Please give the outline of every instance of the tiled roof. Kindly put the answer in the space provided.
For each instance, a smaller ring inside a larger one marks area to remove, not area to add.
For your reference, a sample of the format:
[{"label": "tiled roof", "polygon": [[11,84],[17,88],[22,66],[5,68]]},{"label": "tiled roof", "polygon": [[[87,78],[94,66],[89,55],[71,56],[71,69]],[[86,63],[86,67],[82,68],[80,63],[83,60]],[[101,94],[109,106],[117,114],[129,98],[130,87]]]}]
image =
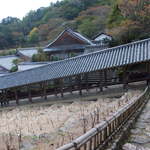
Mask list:
[{"label": "tiled roof", "polygon": [[0,77],[0,89],[4,89],[14,87],[35,83],[43,81],[56,79],[69,76],[76,75],[83,73],[94,71],[107,69],[109,68],[122,66],[137,63],[148,61],[150,61],[150,39],[146,39],[146,40],[139,41],[116,47],[92,53],[87,54],[64,60],[56,62],[36,68],[25,71],[14,73],[10,75],[8,75]]},{"label": "tiled roof", "polygon": [[21,62],[23,63],[19,63],[18,66],[18,71],[22,71],[27,70],[38,67],[51,63],[52,62]]},{"label": "tiled roof", "polygon": [[12,70],[10,69],[14,66],[13,61],[13,60],[18,59],[18,57],[14,55],[11,55],[7,56],[1,56],[0,59],[0,66],[1,66],[8,70]]},{"label": "tiled roof", "polygon": [[59,35],[56,39],[45,47],[46,48],[52,47],[50,46],[54,43],[66,32],[70,35],[76,38],[82,40],[80,41],[84,41],[86,44],[90,45],[93,45],[92,41],[90,41],[90,40],[79,33],[75,32],[70,29],[67,29],[65,30],[61,33]]},{"label": "tiled roof", "polygon": [[33,56],[33,55],[38,53],[38,50],[35,48],[27,48],[23,49],[18,49],[18,53],[23,54],[21,55],[26,56],[30,58]]}]

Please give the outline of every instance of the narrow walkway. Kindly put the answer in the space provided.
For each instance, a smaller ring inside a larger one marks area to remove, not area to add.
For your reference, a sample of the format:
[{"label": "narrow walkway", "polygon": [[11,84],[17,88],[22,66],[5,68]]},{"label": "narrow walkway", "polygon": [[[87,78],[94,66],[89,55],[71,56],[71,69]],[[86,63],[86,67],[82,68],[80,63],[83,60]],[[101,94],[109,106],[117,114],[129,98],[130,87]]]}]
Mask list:
[{"label": "narrow walkway", "polygon": [[[146,106],[142,112],[136,123],[133,128],[132,130],[131,128],[131,134],[128,141],[129,145],[127,144],[125,147],[127,148],[122,148],[126,150],[129,149],[127,150],[133,149],[144,149],[142,150],[146,149],[150,150],[150,99],[149,101],[146,105]],[[130,145],[131,144],[133,145]],[[134,147],[135,145],[135,148]]]}]

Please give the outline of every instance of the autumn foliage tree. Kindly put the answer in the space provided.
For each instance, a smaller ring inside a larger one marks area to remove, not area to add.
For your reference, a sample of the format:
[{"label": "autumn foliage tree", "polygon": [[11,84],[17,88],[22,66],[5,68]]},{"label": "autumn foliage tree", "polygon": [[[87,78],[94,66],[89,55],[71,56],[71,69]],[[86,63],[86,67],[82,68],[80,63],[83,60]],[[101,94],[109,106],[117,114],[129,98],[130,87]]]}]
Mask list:
[{"label": "autumn foliage tree", "polygon": [[[150,23],[150,1],[144,0],[118,0],[117,4],[115,5],[112,12],[110,16],[111,17],[113,18],[113,27],[111,23],[112,22],[108,22],[109,29],[109,33],[112,34],[117,42],[117,44],[121,44],[130,42],[134,40],[142,39],[146,38],[150,36],[150,27],[149,29]],[[119,11],[118,15],[115,14],[117,14],[115,10],[116,8],[117,5],[118,13]],[[122,18],[119,23],[118,21],[120,21],[117,19],[121,17],[122,15]]]}]

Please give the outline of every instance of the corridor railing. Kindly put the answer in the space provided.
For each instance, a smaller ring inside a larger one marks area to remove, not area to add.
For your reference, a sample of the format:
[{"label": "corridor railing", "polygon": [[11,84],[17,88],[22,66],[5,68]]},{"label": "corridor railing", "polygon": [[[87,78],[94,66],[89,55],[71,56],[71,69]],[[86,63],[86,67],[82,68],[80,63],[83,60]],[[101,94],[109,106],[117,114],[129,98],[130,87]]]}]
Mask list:
[{"label": "corridor railing", "polygon": [[58,150],[94,150],[104,148],[117,132],[121,130],[121,129],[135,113],[138,110],[143,106],[144,106],[148,99],[149,95],[149,88],[147,87],[143,93],[138,97],[129,102],[128,104],[119,110],[115,113],[111,117],[97,125],[95,128],[93,128],[85,134],[76,139],[70,143],[63,146],[57,149]]}]

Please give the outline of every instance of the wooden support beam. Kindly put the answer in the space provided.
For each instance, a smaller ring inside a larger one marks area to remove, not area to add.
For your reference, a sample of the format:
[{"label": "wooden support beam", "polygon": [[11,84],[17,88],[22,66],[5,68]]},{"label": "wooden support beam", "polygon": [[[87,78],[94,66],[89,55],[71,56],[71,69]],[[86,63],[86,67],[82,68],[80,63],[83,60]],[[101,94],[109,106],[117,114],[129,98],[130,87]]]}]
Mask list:
[{"label": "wooden support beam", "polygon": [[125,67],[123,74],[123,89],[128,90],[128,80],[127,67]]},{"label": "wooden support beam", "polygon": [[47,99],[47,82],[44,82],[43,85],[44,98],[46,101]]},{"label": "wooden support beam", "polygon": [[15,93],[16,104],[19,105],[19,101],[18,94],[18,90],[16,88],[14,93]]},{"label": "wooden support beam", "polygon": [[99,71],[99,86],[100,92],[104,92],[103,91],[102,78],[102,71]]},{"label": "wooden support beam", "polygon": [[[150,73],[150,66],[149,62],[146,62],[146,71],[149,77]],[[149,85],[150,83],[150,79],[147,80],[147,85]]]},{"label": "wooden support beam", "polygon": [[28,91],[28,95],[29,101],[30,102],[32,103],[32,99],[31,88],[30,86],[27,86]]},{"label": "wooden support beam", "polygon": [[57,96],[57,92],[58,94],[57,89],[57,80],[55,80],[54,83],[54,91],[56,98]]},{"label": "wooden support beam", "polygon": [[82,96],[82,84],[81,75],[78,75],[77,77],[79,90],[79,95]]},{"label": "wooden support beam", "polygon": [[41,93],[41,98],[45,97],[44,96],[44,93],[43,90],[44,92],[43,88],[44,90],[43,86],[44,87],[43,83],[40,83],[40,90],[41,88],[40,92],[41,91],[40,95]]},{"label": "wooden support beam", "polygon": [[71,95],[73,92],[72,85],[73,87],[72,82],[72,77],[69,77],[69,85]]},{"label": "wooden support beam", "polygon": [[86,91],[89,92],[89,82],[88,80],[89,78],[88,79],[89,75],[87,72],[85,75],[86,81],[85,79],[86,83]]},{"label": "wooden support beam", "polygon": [[4,104],[9,105],[9,101],[8,97],[7,93],[8,94],[7,90],[4,90]]},{"label": "wooden support beam", "polygon": [[104,86],[107,87],[107,70],[104,70]]},{"label": "wooden support beam", "polygon": [[64,84],[64,80],[62,79],[58,80],[60,81],[60,89],[61,97],[63,98],[64,97],[63,90]]}]

